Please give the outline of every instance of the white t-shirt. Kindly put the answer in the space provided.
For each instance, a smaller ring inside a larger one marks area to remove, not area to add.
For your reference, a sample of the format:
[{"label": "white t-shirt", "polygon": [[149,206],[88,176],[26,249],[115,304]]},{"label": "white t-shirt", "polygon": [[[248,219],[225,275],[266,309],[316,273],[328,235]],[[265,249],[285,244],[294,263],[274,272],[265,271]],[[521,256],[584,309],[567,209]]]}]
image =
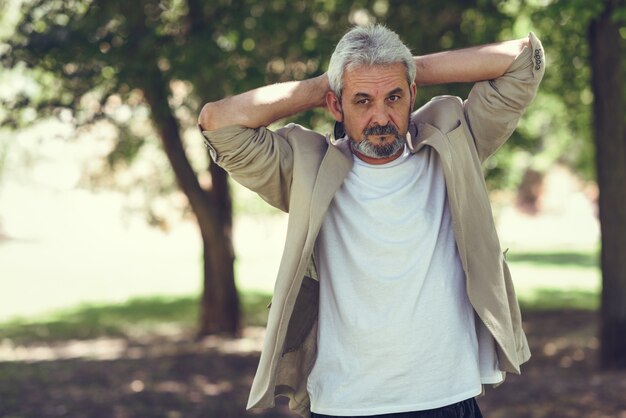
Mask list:
[{"label": "white t-shirt", "polygon": [[321,229],[316,246],[320,284],[320,302],[317,358],[307,382],[312,412],[330,415],[373,415],[439,408],[478,395],[482,390],[481,383],[497,383],[504,377],[498,370],[493,339],[488,333],[476,332],[474,313],[465,288],[465,277],[456,247],[442,168],[436,152],[425,146],[420,152],[411,155],[406,149],[402,156],[388,164],[370,165],[355,157],[353,168],[332,201]]}]

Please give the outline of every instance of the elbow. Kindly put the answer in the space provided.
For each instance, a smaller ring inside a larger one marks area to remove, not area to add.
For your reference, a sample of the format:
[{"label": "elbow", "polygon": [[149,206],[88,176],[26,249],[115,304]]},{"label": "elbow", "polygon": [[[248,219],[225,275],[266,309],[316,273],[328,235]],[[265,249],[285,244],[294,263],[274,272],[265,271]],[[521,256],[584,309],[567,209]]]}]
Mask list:
[{"label": "elbow", "polygon": [[201,110],[198,119],[198,125],[202,131],[211,131],[219,128],[216,116],[217,112],[215,103],[209,102],[204,105]]}]

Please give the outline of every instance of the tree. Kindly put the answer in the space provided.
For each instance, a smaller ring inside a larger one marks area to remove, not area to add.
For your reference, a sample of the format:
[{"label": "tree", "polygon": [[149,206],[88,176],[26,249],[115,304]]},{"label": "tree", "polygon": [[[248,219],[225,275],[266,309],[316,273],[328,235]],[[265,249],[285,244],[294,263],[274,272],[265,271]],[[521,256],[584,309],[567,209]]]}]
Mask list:
[{"label": "tree", "polygon": [[[185,194],[197,219],[204,246],[204,286],[200,334],[221,333],[237,333],[239,329],[239,304],[234,282],[231,205],[226,174],[215,165],[211,165],[212,185],[210,189],[202,188],[185,152],[182,140],[180,123],[169,103],[171,82],[176,79],[175,73],[167,71],[168,55],[178,43],[184,43],[189,35],[191,25],[184,25],[189,9],[179,2],[144,1],[140,4],[122,1],[38,1],[25,4],[22,18],[18,24],[15,33],[7,43],[9,47],[2,56],[2,63],[9,68],[24,63],[34,71],[44,81],[45,93],[39,98],[22,97],[6,105],[15,110],[4,123],[19,124],[19,111],[33,106],[41,117],[58,114],[60,109],[71,109],[76,125],[87,125],[108,117],[104,109],[108,100],[115,95],[127,101],[133,95],[139,94],[150,110],[151,120],[174,172],[178,185]],[[82,104],[87,97],[100,103],[94,111],[88,111]],[[120,135],[120,145],[132,139]]]},{"label": "tree", "polygon": [[533,13],[533,20],[544,30],[549,59],[555,65],[547,73],[544,88],[552,94],[559,96],[569,111],[561,116],[572,128],[570,153],[575,155],[572,162],[587,171],[590,167],[595,173],[599,189],[599,212],[601,232],[601,257],[602,279],[600,338],[600,365],[605,368],[626,368],[626,272],[626,237],[623,232],[626,221],[626,135],[624,105],[626,93],[624,61],[626,57],[625,37],[626,23],[626,3],[622,0],[568,0],[552,3],[546,8],[540,7]]},{"label": "tree", "polygon": [[[5,67],[12,68],[25,64],[41,84],[43,93],[37,97],[25,95],[3,103],[11,111],[4,114],[3,125],[19,127],[25,109],[36,111],[40,119],[61,114],[62,109],[70,110],[77,126],[89,125],[103,119],[111,120],[121,130],[115,150],[131,158],[143,142],[127,134],[132,130],[107,114],[106,108],[110,98],[115,97],[126,103],[137,101],[148,107],[154,131],[161,142],[177,181],[197,219],[203,242],[204,280],[199,334],[226,333],[237,334],[240,326],[239,307],[233,272],[232,210],[226,173],[214,164],[210,164],[211,188],[202,188],[185,152],[181,130],[192,123],[199,109],[198,96],[205,100],[215,100],[236,91],[248,89],[267,82],[265,65],[269,62],[270,78],[303,78],[318,70],[320,64],[316,47],[326,44],[326,49],[331,48],[333,36],[325,36],[315,41],[320,32],[330,31],[329,18],[336,10],[334,4],[321,2],[310,5],[303,1],[286,2],[277,0],[261,4],[254,1],[238,0],[217,2],[166,0],[143,0],[138,2],[93,0],[34,0],[25,3],[14,34],[7,40],[0,56]],[[172,81],[189,81],[196,93],[184,104],[191,120],[183,120],[170,103]],[[83,105],[85,101],[96,102],[95,110]]]},{"label": "tree", "polygon": [[626,368],[626,235],[623,230],[626,223],[626,118],[624,103],[625,92],[624,75],[622,67],[625,53],[624,40],[620,35],[620,26],[616,12],[626,13],[626,8],[623,1],[603,0],[603,10],[591,20],[589,27],[590,62],[592,70],[594,130],[596,149],[596,161],[599,190],[599,206],[602,242],[601,261],[603,279],[600,334],[601,348],[601,365],[606,368]]},{"label": "tree", "polygon": [[[417,14],[415,2],[374,0],[284,1],[224,0],[207,2],[202,0],[30,0],[25,3],[15,32],[0,50],[1,62],[10,69],[25,64],[43,85],[43,94],[35,99],[26,95],[6,103],[5,124],[19,126],[21,110],[35,109],[40,118],[59,115],[61,109],[69,109],[76,125],[88,125],[103,119],[111,120],[120,130],[116,151],[131,158],[144,141],[133,137],[127,123],[118,121],[106,112],[107,104],[113,97],[133,106],[147,106],[155,134],[167,156],[179,187],[184,192],[197,219],[203,242],[204,280],[200,334],[237,333],[239,329],[239,310],[233,272],[232,211],[226,174],[215,164],[210,164],[211,188],[203,188],[185,152],[182,131],[192,123],[202,101],[210,101],[271,82],[303,78],[323,72],[337,40],[350,24],[377,21],[386,23],[420,53],[494,40],[494,35],[512,22],[492,2],[476,1],[461,7],[455,1],[423,1]],[[182,106],[190,117],[186,118],[172,104],[172,83],[177,81],[190,83],[189,96]],[[319,111],[311,111],[293,119],[312,127],[329,127],[329,118]],[[440,92],[436,87],[420,92],[418,101]],[[468,86],[454,86],[452,92],[464,94]],[[97,106],[84,106],[85,101],[95,102]]]}]

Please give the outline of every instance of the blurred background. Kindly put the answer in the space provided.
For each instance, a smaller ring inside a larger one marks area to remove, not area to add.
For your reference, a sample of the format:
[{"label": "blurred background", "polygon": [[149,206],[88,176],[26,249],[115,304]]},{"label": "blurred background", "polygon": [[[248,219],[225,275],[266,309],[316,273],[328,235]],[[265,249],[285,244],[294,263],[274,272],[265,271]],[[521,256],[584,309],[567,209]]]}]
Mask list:
[{"label": "blurred background", "polygon": [[[525,36],[532,30],[543,40],[548,69],[537,96],[508,143],[484,165],[502,245],[510,264],[534,356],[519,376],[509,376],[505,385],[488,391],[479,401],[487,417],[626,417],[626,146],[625,79],[626,4],[619,0],[427,0],[415,1],[271,0],[0,0],[0,341],[0,418],[86,417],[291,417],[282,402],[275,409],[245,412],[245,403],[259,355],[267,312],[286,231],[287,217],[238,185],[210,161],[195,123],[202,103],[273,82],[307,78],[324,72],[335,44],[350,25],[380,22],[397,32],[417,55]],[[324,133],[332,131],[331,119],[322,109],[290,119]],[[439,93],[466,96],[471,86],[460,84],[419,88],[417,106]]]}]

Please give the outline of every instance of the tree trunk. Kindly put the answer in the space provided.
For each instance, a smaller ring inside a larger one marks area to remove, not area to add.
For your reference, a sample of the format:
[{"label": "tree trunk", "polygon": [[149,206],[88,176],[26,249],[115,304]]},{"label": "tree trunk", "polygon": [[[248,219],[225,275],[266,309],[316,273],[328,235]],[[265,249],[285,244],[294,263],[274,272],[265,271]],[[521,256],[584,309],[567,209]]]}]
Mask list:
[{"label": "tree trunk", "polygon": [[619,27],[610,19],[617,1],[604,0],[605,10],[590,23],[589,40],[591,54],[592,84],[594,95],[594,129],[596,148],[596,159],[599,190],[599,205],[602,247],[601,254],[602,281],[600,343],[600,364],[604,369],[626,368],[626,185],[626,135],[623,96],[624,86],[622,78],[621,63],[623,53],[620,38]]},{"label": "tree trunk", "polygon": [[[204,265],[205,271],[213,271],[211,275],[205,274],[201,310],[201,325],[199,334],[204,335],[220,333],[238,334],[240,329],[240,317],[238,296],[236,291],[233,267],[234,261],[234,252],[232,242],[232,207],[228,184],[228,174],[216,164],[210,163],[210,170],[213,187],[211,195],[215,220],[213,228],[202,231],[205,244],[204,259]],[[207,247],[206,243],[214,244]],[[209,236],[205,236],[208,232]]]},{"label": "tree trunk", "polygon": [[174,171],[179,186],[188,198],[191,207],[197,218],[203,242],[204,274],[199,336],[222,333],[237,335],[240,330],[240,318],[239,301],[235,285],[233,268],[234,256],[232,241],[232,208],[226,173],[215,164],[211,164],[212,188],[209,192],[201,188],[196,175],[188,161],[182,143],[178,123],[172,112],[168,102],[168,88],[165,80],[155,66],[152,72],[144,78],[142,90],[151,109],[152,119],[162,140],[164,149]]}]

